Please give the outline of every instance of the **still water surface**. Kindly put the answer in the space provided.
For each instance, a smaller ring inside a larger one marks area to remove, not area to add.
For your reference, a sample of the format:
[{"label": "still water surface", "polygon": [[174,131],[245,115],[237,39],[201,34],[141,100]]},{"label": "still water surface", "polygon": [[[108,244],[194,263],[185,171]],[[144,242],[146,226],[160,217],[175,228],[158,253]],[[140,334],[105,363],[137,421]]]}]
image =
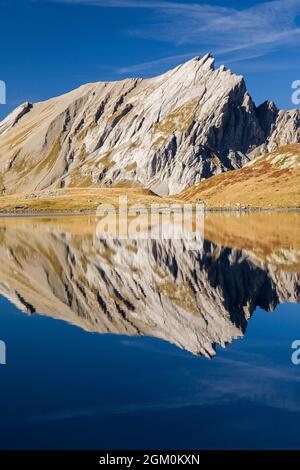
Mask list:
[{"label": "still water surface", "polygon": [[300,337],[300,259],[299,214],[253,214],[237,217],[218,214],[208,216],[205,225],[205,243],[190,251],[187,240],[99,241],[95,236],[94,220],[85,218],[18,220],[0,220],[0,339],[7,344],[7,364],[0,366],[0,448],[127,449],[247,449],[300,448],[298,430],[300,419],[300,366],[292,364],[292,342]]}]

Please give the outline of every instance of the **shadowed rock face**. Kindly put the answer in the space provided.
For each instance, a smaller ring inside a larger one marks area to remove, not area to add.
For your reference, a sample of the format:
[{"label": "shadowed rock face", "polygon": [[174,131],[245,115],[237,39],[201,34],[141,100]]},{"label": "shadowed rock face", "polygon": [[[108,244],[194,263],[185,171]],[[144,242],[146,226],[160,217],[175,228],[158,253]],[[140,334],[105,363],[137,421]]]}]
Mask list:
[{"label": "shadowed rock face", "polygon": [[279,303],[300,301],[300,274],[276,267],[275,263],[262,263],[248,252],[239,249],[229,248],[207,241],[196,246],[188,240],[180,240],[100,241],[92,234],[81,235],[65,230],[54,224],[40,224],[26,221],[16,227],[9,222],[1,224],[1,239],[0,292],[23,311],[32,314],[36,312],[69,322],[89,331],[129,335],[147,335],[161,338],[193,353],[210,357],[214,355],[216,345],[225,345],[235,339],[244,335],[249,320],[257,305],[270,312]]},{"label": "shadowed rock face", "polygon": [[161,194],[175,194],[203,179],[230,169],[240,168],[254,156],[287,144],[300,142],[300,111],[279,111],[273,102],[267,102],[257,108],[251,99],[242,76],[237,76],[223,66],[215,70],[213,58],[209,54],[201,58],[196,58],[160,76],[150,79],[129,79],[118,82],[87,84],[65,95],[34,105],[26,103],[18,108],[0,124],[0,188],[3,193],[26,192],[56,187],[75,186],[127,187],[140,186],[151,188]]}]

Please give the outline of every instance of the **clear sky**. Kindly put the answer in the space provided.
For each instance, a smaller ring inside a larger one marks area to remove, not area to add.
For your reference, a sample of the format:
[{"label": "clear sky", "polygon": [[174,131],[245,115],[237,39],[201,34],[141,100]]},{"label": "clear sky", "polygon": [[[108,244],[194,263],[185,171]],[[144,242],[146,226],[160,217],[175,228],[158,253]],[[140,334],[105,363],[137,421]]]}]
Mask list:
[{"label": "clear sky", "polygon": [[116,80],[131,76],[147,77],[158,74],[194,56],[211,52],[215,55],[217,65],[223,63],[237,73],[244,74],[249,91],[257,104],[268,98],[273,99],[280,106],[286,108],[296,107],[291,102],[291,82],[300,79],[300,0],[256,1],[196,0],[9,0],[0,0],[0,11],[1,25],[0,30],[1,48],[0,79],[7,83],[7,105],[0,105],[0,118],[4,117],[12,108],[25,101],[39,101],[68,91],[86,82],[106,80]]}]

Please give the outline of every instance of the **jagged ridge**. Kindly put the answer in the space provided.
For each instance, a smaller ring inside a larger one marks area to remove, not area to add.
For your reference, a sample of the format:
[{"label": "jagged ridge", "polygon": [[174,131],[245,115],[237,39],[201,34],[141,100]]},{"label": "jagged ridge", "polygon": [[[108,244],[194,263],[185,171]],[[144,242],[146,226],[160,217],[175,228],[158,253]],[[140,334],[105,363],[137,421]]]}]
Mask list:
[{"label": "jagged ridge", "polygon": [[37,104],[26,103],[17,109],[0,124],[0,168],[2,193],[27,192],[55,187],[76,186],[94,186],[115,187],[141,186],[154,189],[160,194],[174,194],[205,178],[227,170],[241,167],[253,157],[283,145],[300,141],[300,111],[279,111],[273,102],[267,102],[256,108],[247,91],[243,77],[234,74],[223,66],[215,70],[213,57],[208,54],[202,58],[198,57],[160,76],[150,79],[129,79],[117,82],[104,82],[85,85],[65,95]]}]

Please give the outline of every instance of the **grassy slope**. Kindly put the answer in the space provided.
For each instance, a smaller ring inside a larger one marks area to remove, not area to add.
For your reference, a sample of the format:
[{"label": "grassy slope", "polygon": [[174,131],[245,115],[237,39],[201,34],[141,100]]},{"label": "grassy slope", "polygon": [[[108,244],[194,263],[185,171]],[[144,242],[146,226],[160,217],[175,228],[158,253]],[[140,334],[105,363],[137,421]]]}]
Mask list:
[{"label": "grassy slope", "polygon": [[202,182],[182,192],[179,196],[182,201],[203,200],[209,207],[220,207],[235,206],[239,204],[251,207],[266,208],[283,208],[300,207],[300,144],[283,147],[276,151],[258,158],[240,170],[232,171],[220,174]]},{"label": "grassy slope", "polygon": [[56,191],[50,196],[48,191],[32,193],[38,196],[37,198],[27,198],[27,194],[19,194],[0,197],[0,212],[14,211],[20,213],[31,211],[48,211],[52,212],[59,211],[82,211],[95,210],[100,204],[110,204],[117,206],[120,195],[121,196],[127,195],[129,205],[136,204],[148,206],[153,203],[159,203],[172,200],[167,198],[163,200],[150,191],[145,189],[126,189],[84,188],[68,188]]}]

